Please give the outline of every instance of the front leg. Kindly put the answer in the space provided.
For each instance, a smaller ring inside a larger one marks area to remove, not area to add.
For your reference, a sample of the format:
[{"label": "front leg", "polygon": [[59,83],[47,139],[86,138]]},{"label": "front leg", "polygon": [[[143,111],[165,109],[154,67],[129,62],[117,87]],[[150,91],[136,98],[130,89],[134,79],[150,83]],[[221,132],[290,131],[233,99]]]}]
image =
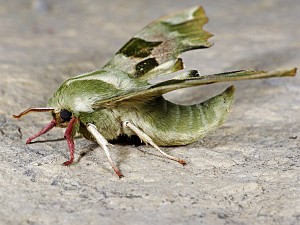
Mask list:
[{"label": "front leg", "polygon": [[73,163],[74,159],[74,147],[75,149],[74,141],[74,137],[76,133],[74,129],[74,126],[78,121],[74,116],[69,122],[68,126],[65,132],[64,137],[66,140],[68,144],[70,155],[70,159],[67,161],[63,163],[63,165],[68,166]]},{"label": "front leg", "polygon": [[36,134],[32,136],[27,139],[26,144],[30,144],[32,140],[46,133],[52,129],[52,128],[56,126],[56,122],[54,118],[50,123],[39,132]]}]

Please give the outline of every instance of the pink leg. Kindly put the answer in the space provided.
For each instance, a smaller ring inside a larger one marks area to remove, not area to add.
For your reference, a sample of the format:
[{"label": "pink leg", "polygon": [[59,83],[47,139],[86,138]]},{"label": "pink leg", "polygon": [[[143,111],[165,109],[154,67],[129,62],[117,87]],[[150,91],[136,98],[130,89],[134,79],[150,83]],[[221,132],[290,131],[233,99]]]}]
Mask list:
[{"label": "pink leg", "polygon": [[26,144],[30,144],[32,140],[46,133],[53,128],[56,124],[56,122],[54,118],[50,123],[39,132],[36,134],[32,136],[27,139]]},{"label": "pink leg", "polygon": [[64,137],[67,141],[69,149],[70,155],[70,159],[62,164],[64,164],[66,166],[67,166],[73,163],[74,159],[74,147],[75,149],[73,134],[73,127],[74,125],[77,121],[77,119],[73,117],[70,121],[64,135]]}]

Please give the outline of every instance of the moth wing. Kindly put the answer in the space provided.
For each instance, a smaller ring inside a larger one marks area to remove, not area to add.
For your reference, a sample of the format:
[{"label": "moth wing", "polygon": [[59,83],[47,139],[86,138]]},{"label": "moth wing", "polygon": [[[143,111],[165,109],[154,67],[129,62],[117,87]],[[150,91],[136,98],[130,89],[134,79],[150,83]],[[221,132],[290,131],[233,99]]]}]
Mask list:
[{"label": "moth wing", "polygon": [[192,70],[182,74],[178,76],[173,79],[165,81],[150,85],[144,86],[139,89],[133,90],[125,94],[109,99],[103,100],[96,102],[92,105],[93,109],[114,107],[117,106],[122,105],[143,104],[147,103],[147,102],[168,92],[179,89],[184,88],[203,85],[219,82],[234,81],[250,79],[256,79],[276,77],[291,76],[295,76],[296,72],[296,67],[291,69],[281,70],[268,72],[262,71],[253,71],[245,70],[222,73],[217,74],[200,76],[196,70]]},{"label": "moth wing", "polygon": [[182,60],[178,58],[180,53],[194,49],[205,48],[210,47],[212,44],[206,40],[213,35],[205,31],[201,28],[206,24],[208,20],[202,7],[194,7],[160,19],[150,24],[140,31],[121,48],[116,54],[104,67],[104,69],[111,70],[121,70],[129,74],[130,78],[136,78],[140,80],[148,80],[157,76],[177,71],[183,69],[184,66]]}]

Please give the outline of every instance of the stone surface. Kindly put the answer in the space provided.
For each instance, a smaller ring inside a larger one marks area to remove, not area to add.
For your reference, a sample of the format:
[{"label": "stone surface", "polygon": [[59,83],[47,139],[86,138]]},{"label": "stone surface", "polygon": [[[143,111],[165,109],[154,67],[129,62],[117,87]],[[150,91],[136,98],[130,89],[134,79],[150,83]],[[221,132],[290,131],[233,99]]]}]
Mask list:
[{"label": "stone surface", "polygon": [[[12,119],[11,115],[19,112],[29,106],[43,106],[62,81],[69,77],[99,68],[137,31],[151,21],[166,14],[199,4],[203,5],[211,22],[204,27],[215,35],[211,40],[216,44],[211,48],[183,54],[187,68],[199,69],[203,74],[241,69],[273,69],[299,66],[300,58],[299,0],[209,1],[175,0],[133,1],[100,1],[92,0],[84,1],[0,0],[0,94],[0,159],[0,224],[201,224],[300,224],[300,158],[299,144],[300,98],[300,77],[265,80],[245,81],[236,83],[237,93],[235,105],[230,117],[223,127],[205,138],[189,146],[164,148],[168,152],[187,160],[188,165],[184,167],[159,157],[153,149],[146,146],[116,145],[111,148],[112,155],[125,176],[122,180],[114,174],[102,151],[96,145],[81,138],[76,139],[76,164],[67,168],[61,165],[68,157],[67,145],[63,139],[63,130],[58,128],[41,138],[36,144],[25,145],[26,138],[37,131],[52,118],[46,113],[33,114],[19,121]],[[220,84],[180,91],[167,95],[169,99],[186,104],[200,101],[224,90],[230,84]]]}]

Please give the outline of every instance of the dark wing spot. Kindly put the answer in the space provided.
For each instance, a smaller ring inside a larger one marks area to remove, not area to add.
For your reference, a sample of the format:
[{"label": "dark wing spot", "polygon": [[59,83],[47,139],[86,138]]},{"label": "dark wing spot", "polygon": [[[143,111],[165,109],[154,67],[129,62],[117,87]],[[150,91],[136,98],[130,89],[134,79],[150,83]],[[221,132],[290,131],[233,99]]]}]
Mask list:
[{"label": "dark wing spot", "polygon": [[144,58],[150,55],[153,49],[157,46],[161,44],[163,42],[149,42],[142,39],[137,38],[133,38],[128,42],[121,48],[117,54],[120,53],[121,53],[128,57]]},{"label": "dark wing spot", "polygon": [[189,75],[191,78],[195,77],[199,77],[200,75],[198,71],[196,70],[192,70]]},{"label": "dark wing spot", "polygon": [[135,76],[136,77],[137,77],[141,76],[145,74],[149,71],[158,66],[159,64],[156,60],[155,58],[149,58],[147,59],[142,61],[135,66],[135,71],[136,69]]}]

